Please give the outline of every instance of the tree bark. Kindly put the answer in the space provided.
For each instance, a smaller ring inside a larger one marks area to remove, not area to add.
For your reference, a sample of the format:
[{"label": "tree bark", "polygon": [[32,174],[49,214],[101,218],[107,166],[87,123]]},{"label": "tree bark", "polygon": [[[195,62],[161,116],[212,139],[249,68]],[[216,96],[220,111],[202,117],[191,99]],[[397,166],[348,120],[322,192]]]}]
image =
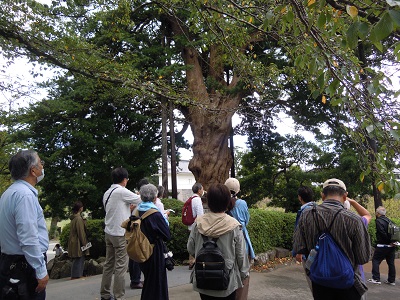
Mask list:
[{"label": "tree bark", "polygon": [[162,118],[162,168],[162,185],[164,188],[164,193],[163,198],[169,197],[168,196],[168,159],[167,138],[167,112],[166,103],[165,99],[163,99],[162,104],[162,110],[161,114]]},{"label": "tree bark", "polygon": [[206,111],[198,109],[191,109],[192,112],[189,117],[191,128],[194,138],[192,147],[193,153],[193,157],[189,164],[189,169],[195,177],[196,181],[201,183],[207,189],[212,183],[222,183],[228,178],[230,169],[233,161],[228,143],[231,126],[231,119],[234,112],[221,111],[217,112],[213,111]]},{"label": "tree bark", "polygon": [[[231,119],[244,95],[243,89],[236,89],[240,79],[232,70],[228,83],[224,74],[230,70],[224,69],[224,51],[217,45],[211,45],[206,56],[190,44],[183,47],[182,56],[186,67],[187,90],[192,103],[181,111],[190,125],[194,139],[192,147],[193,156],[189,164],[189,169],[193,174],[197,182],[201,183],[206,189],[213,183],[223,183],[228,177],[233,160],[228,143],[232,125]],[[171,19],[171,27],[175,35],[187,35],[188,31],[175,19]],[[213,82],[212,86],[206,82]],[[209,60],[204,61],[205,57]]]},{"label": "tree bark", "polygon": [[170,131],[170,135],[171,157],[171,178],[172,194],[172,198],[177,199],[178,194],[177,191],[177,176],[176,165],[177,167],[176,158],[176,152],[175,139],[174,118],[174,106],[172,102],[170,102],[169,105],[169,111]]}]

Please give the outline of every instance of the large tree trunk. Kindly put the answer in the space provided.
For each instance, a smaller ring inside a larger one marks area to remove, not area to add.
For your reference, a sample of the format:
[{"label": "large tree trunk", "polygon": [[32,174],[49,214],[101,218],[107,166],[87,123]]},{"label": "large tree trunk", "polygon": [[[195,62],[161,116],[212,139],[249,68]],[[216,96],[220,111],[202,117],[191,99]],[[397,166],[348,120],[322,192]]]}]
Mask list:
[{"label": "large tree trunk", "polygon": [[228,178],[230,169],[233,161],[228,145],[229,135],[231,128],[231,122],[232,112],[224,112],[206,111],[199,109],[193,109],[189,118],[194,139],[192,147],[193,153],[193,157],[189,164],[190,171],[194,174],[196,181],[201,183],[207,189],[210,184],[215,183],[222,183]]},{"label": "large tree trunk", "polygon": [[[228,141],[232,126],[231,121],[233,115],[237,109],[243,96],[243,90],[237,87],[240,79],[232,69],[227,70],[224,57],[228,54],[218,45],[211,45],[206,51],[202,52],[189,44],[183,47],[181,54],[186,66],[187,91],[192,103],[181,111],[189,123],[193,134],[194,140],[192,147],[193,157],[189,164],[189,170],[194,174],[196,181],[201,183],[207,189],[210,184],[223,182],[228,178],[233,159],[228,146]],[[177,19],[171,18],[171,27],[176,35],[189,34]],[[229,71],[232,75],[227,77],[223,76]]]}]

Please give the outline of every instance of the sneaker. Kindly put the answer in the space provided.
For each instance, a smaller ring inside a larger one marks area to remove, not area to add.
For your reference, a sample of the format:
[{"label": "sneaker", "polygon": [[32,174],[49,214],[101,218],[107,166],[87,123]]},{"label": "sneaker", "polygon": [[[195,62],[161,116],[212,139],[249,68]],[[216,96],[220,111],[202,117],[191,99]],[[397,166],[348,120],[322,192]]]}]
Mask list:
[{"label": "sneaker", "polygon": [[387,284],[394,286],[397,284],[394,282],[390,282],[387,280],[385,280],[384,283]]},{"label": "sneaker", "polygon": [[381,285],[380,284],[382,283],[380,281],[373,279],[368,279],[368,282],[375,284]]}]

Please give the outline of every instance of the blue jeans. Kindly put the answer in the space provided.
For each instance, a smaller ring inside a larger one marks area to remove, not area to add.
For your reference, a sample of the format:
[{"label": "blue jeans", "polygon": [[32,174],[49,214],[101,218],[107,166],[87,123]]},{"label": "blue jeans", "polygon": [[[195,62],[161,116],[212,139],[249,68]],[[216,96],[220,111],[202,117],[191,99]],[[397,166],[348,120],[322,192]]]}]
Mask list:
[{"label": "blue jeans", "polygon": [[393,282],[395,282],[396,273],[394,261],[395,259],[395,247],[376,247],[374,253],[372,260],[372,278],[375,280],[380,281],[380,276],[379,267],[381,262],[385,259],[388,265],[388,281],[392,283]]}]

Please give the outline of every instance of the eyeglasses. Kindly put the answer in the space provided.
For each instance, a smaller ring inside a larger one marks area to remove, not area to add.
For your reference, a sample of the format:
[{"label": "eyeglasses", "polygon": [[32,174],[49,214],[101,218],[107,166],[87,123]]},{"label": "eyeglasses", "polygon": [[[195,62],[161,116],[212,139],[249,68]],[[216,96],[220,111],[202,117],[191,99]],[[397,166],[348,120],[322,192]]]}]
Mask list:
[{"label": "eyeglasses", "polygon": [[46,163],[42,160],[40,160],[41,165],[44,166],[45,164]]}]

